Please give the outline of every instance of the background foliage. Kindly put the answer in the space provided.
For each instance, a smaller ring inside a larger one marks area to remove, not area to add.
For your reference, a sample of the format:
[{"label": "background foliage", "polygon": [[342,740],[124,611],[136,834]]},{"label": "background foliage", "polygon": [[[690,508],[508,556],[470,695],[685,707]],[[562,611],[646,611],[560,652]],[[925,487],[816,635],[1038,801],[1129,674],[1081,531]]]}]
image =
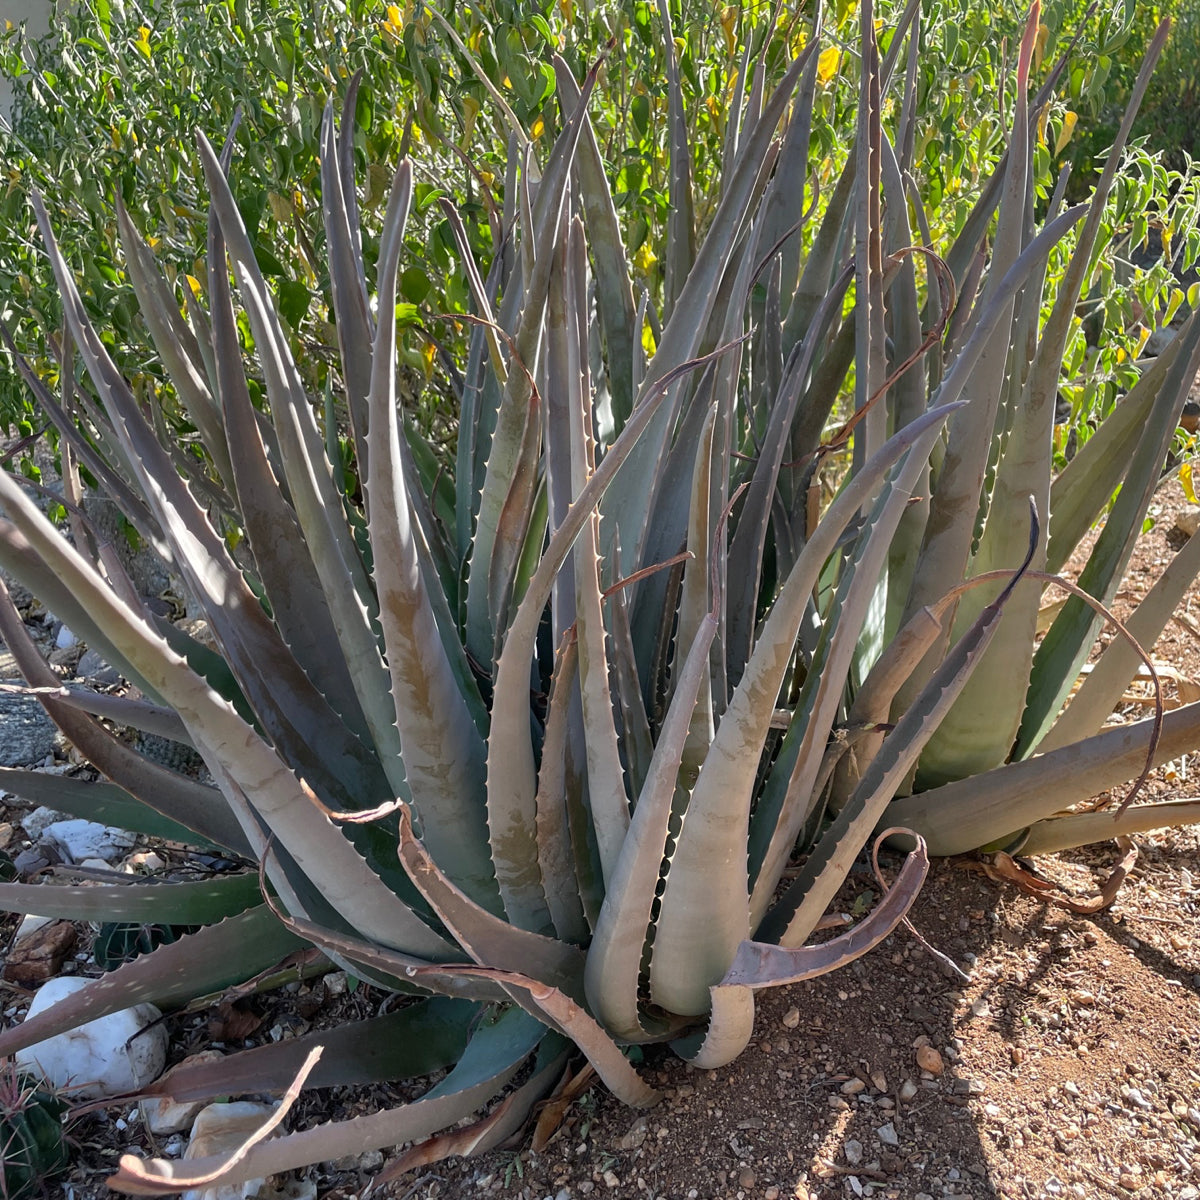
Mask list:
[{"label": "background foliage", "polygon": [[[367,167],[364,256],[371,266],[386,178],[381,164],[413,151],[419,170],[399,298],[428,335],[405,343],[414,394],[432,377],[437,342],[464,332],[432,316],[468,308],[466,283],[438,197],[452,193],[482,271],[489,269],[494,229],[487,216],[503,203],[510,155],[521,148],[488,99],[489,86],[506,99],[517,123],[539,141],[557,132],[550,53],[561,48],[579,78],[609,36],[616,40],[597,89],[598,126],[635,279],[658,299],[666,270],[650,250],[668,220],[666,76],[653,5],[644,0],[594,6],[567,0],[493,0],[485,5],[446,5],[452,32],[419,5],[288,0],[173,0],[143,7],[101,0],[63,13],[54,39],[29,45],[17,27],[0,36],[0,70],[15,89],[12,128],[0,128],[0,157],[6,173],[0,204],[0,316],[48,383],[56,383],[55,341],[61,315],[27,201],[31,187],[42,190],[70,261],[81,263],[83,302],[112,331],[110,348],[145,397],[153,396],[185,437],[189,432],[171,397],[116,252],[115,202],[120,197],[185,296],[204,279],[204,224],[193,144],[198,129],[220,144],[239,109],[237,199],[312,388],[323,391],[334,359],[316,157],[319,112],[355,70],[364,72],[357,115],[359,164]],[[1191,188],[1182,157],[1194,129],[1194,0],[1173,0],[1177,27],[1140,124],[1146,145],[1132,152],[1103,251],[1112,265],[1098,291],[1110,333],[1104,353],[1087,355],[1080,335],[1066,392],[1078,423],[1128,388],[1138,340],[1172,304],[1169,274],[1123,266],[1152,223],[1178,228],[1172,209]],[[1003,112],[995,102],[1010,84],[1023,6],[1010,2],[985,10],[964,0],[939,0],[924,11],[915,184],[927,208],[934,242],[958,232],[1003,146]],[[1053,168],[1071,158],[1080,191],[1094,174],[1094,158],[1109,144],[1156,14],[1125,4],[1087,7],[1081,0],[1053,0],[1044,7],[1034,77],[1072,43],[1067,86],[1041,128],[1035,168],[1039,196],[1047,196]],[[672,12],[701,228],[716,197],[738,60],[768,42],[767,69],[774,77],[805,38],[799,17],[761,1],[715,7],[697,0],[673,0]],[[829,16],[835,33],[822,58],[814,137],[824,151],[817,188],[831,187],[851,142],[857,71],[850,3],[838,0]],[[27,392],[0,348],[0,419],[11,437],[35,429]],[[446,389],[425,394],[416,419],[443,444],[453,442],[452,399]],[[878,23],[885,53],[897,6],[884,5]]]}]

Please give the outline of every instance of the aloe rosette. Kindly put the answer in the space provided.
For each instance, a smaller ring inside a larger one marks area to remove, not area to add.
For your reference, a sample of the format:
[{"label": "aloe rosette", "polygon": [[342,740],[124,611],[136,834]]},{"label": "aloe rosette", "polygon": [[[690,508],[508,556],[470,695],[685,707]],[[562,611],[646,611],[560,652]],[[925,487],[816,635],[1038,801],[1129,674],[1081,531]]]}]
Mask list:
[{"label": "aloe rosette", "polygon": [[[1021,50],[1009,153],[947,254],[912,251],[904,195],[912,140],[889,140],[882,117],[889,89],[912,114],[915,2],[880,57],[871,2],[864,3],[857,145],[826,204],[805,208],[822,17],[773,90],[750,52],[743,59],[717,203],[697,237],[679,74],[666,4],[660,6],[670,98],[671,221],[663,311],[636,294],[589,106],[596,70],[580,83],[555,59],[562,127],[540,164],[527,147],[504,192],[501,250],[482,274],[454,208],[446,211],[475,308],[466,356],[453,375],[461,412],[452,474],[406,419],[397,399],[397,277],[413,194],[413,165],[395,171],[370,273],[356,194],[353,123],[325,112],[320,187],[341,389],[321,402],[309,395],[226,175],[232,163],[199,139],[211,204],[206,285],[182,307],[129,218],[118,212],[127,272],[196,444],[182,449],[138,402],[86,314],[43,211],[37,213],[63,298],[70,353],[87,369],[74,409],[60,402],[27,365],[22,369],[67,446],[177,574],[211,630],[213,646],[148,613],[112,553],[77,514],[72,546],[8,475],[0,474],[0,561],[125,675],[139,699],[63,689],[1,597],[0,632],[56,722],[106,778],[96,782],[3,771],[0,784],[32,799],[232,855],[258,868],[202,882],[89,887],[0,885],[0,903],[53,915],[201,928],[125,963],[37,1018],[0,1035],[0,1054],[142,999],[168,1008],[266,974],[293,952],[412,998],[389,1015],[169,1073],[151,1091],[192,1099],[244,1089],[283,1091],[450,1071],[420,1099],[399,1108],[253,1142],[231,1159],[124,1161],[112,1186],[146,1194],[250,1178],[370,1148],[424,1140],[479,1108],[534,1063],[505,1105],[422,1153],[475,1153],[502,1141],[558,1079],[573,1042],[617,1096],[642,1106],[657,1098],[623,1049],[665,1039],[697,1066],[728,1063],[751,1038],[756,990],[829,972],[879,943],[903,918],[927,870],[925,844],[963,827],[978,846],[989,772],[1052,771],[1052,753],[1020,762],[1018,726],[1039,745],[1038,693],[1009,688],[1017,715],[1007,743],[947,768],[937,733],[975,706],[970,679],[1019,634],[1047,697],[1072,671],[1091,616],[1034,659],[1027,621],[1045,571],[1101,510],[1127,463],[1101,429],[1075,461],[1089,498],[1062,503],[1050,484],[1045,397],[1105,198],[1031,222],[1028,139],[1040,100],[1026,102],[1036,8]],[[1143,430],[1121,500],[1161,457],[1200,338],[1192,325],[1113,416]],[[863,847],[900,826],[920,834],[873,913],[831,941],[810,941]],[[195,748],[212,778],[203,783],[136,753],[99,717]],[[1049,321],[1039,319],[1046,259],[1084,221]],[[851,445],[831,503],[815,503],[822,466]],[[999,206],[989,269],[977,296],[966,279]],[[1005,835],[1052,814],[995,803]],[[1196,715],[1184,709],[1160,744],[1195,736]],[[966,773],[964,798],[945,798],[950,770]],[[838,393],[853,378],[853,416],[843,425]],[[807,854],[796,878],[779,889],[797,845]],[[787,248],[809,219],[803,258]],[[973,536],[986,482],[986,522]]]}]

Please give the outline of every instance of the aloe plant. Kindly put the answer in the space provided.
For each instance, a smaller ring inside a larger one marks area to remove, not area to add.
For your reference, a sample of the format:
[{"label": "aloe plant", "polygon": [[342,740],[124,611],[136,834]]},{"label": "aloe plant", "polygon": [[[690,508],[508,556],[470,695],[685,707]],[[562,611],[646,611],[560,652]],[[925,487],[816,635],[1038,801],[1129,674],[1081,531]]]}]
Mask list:
[{"label": "aloe plant", "polygon": [[[1019,290],[1005,289],[1005,275],[1052,223],[1066,179],[1049,202],[1042,233],[1030,217],[1033,192],[1031,157],[1038,113],[1025,99],[1037,27],[1037,7],[1030,15],[1018,65],[1017,101],[1006,161],[995,182],[996,229],[988,269],[976,297],[960,296],[957,343],[930,372],[926,407],[966,398],[966,408],[950,422],[945,451],[931,479],[928,504],[916,505],[893,545],[892,562],[902,568],[883,582],[888,633],[912,628],[913,640],[906,650],[898,638],[878,660],[878,681],[864,664],[865,681],[851,708],[851,719],[883,721],[906,712],[932,671],[1012,568],[1025,558],[1022,513],[1030,495],[1050,519],[1030,565],[1032,578],[1017,590],[991,646],[923,753],[908,796],[889,807],[887,820],[923,833],[934,853],[955,853],[990,844],[1054,849],[1162,825],[1195,821],[1195,809],[1171,804],[1125,807],[1105,824],[1063,815],[1073,804],[1141,776],[1142,770],[1193,749],[1200,734],[1200,711],[1189,705],[1159,732],[1160,715],[1129,727],[1116,739],[1101,729],[1200,568],[1200,546],[1183,550],[1075,691],[1148,513],[1192,381],[1200,367],[1200,324],[1193,312],[1166,354],[1143,364],[1139,379],[1060,475],[1052,470],[1053,410],[1079,300],[1094,267],[1106,206],[1112,205],[1127,139],[1170,26],[1164,21],[1152,39],[1130,101],[1056,289],[1048,290],[1044,270],[1027,276]],[[1036,622],[1051,585],[1090,527],[1106,513],[1104,526],[1080,573],[1079,585],[1039,643]],[[857,747],[855,768],[841,773],[839,786],[848,787],[882,740],[875,734]],[[967,578],[983,582],[947,609],[943,600]],[[990,333],[976,323],[999,306],[1004,313]],[[897,672],[907,676],[894,694],[880,690]],[[929,606],[940,606],[936,630],[929,622]],[[1100,768],[1100,775],[1076,769],[1084,760]]]},{"label": "aloe plant", "polygon": [[[744,56],[716,206],[698,232],[670,15],[659,6],[671,97],[671,224],[663,311],[635,291],[589,105],[598,70],[579,82],[555,59],[562,127],[542,160],[513,161],[501,216],[506,247],[481,276],[456,213],[447,211],[476,308],[468,355],[456,374],[462,411],[452,480],[397,405],[397,280],[414,166],[395,171],[371,279],[359,220],[352,121],[324,115],[321,189],[341,392],[309,396],[228,182],[229,159],[198,139],[211,202],[206,285],[183,309],[128,217],[117,212],[127,272],[197,444],[183,448],[138,403],[85,310],[42,208],[37,215],[65,306],[64,377],[77,354],[87,376],[62,404],[27,365],[22,371],[68,446],[68,502],[79,492],[71,456],[82,462],[174,569],[209,623],[216,650],[146,613],[113,555],[77,513],[71,546],[10,477],[0,474],[0,560],[142,693],[118,700],[62,688],[0,595],[0,633],[55,721],[107,779],[97,784],[10,771],[3,785],[61,807],[233,853],[258,869],[195,884],[139,882],[115,888],[0,885],[0,903],[54,915],[202,927],[127,963],[0,1038],[0,1054],[142,999],[167,1007],[264,975],[300,947],[413,1000],[387,1017],[171,1073],[153,1091],[192,1099],[246,1089],[284,1091],[453,1069],[416,1103],[255,1143],[230,1160],[123,1162],[112,1185],[138,1194],[258,1177],[312,1161],[423,1138],[477,1110],[532,1058],[536,1069],[506,1106],[442,1149],[486,1150],[552,1085],[572,1041],[624,1101],[654,1102],[622,1047],[662,1039],[702,1067],[729,1062],[751,1038],[756,990],[833,970],[879,942],[903,919],[927,868],[920,835],[878,907],[856,927],[822,944],[806,945],[865,845],[904,824],[931,839],[944,829],[895,796],[936,771],[938,725],[963,719],[972,675],[1027,617],[1047,552],[1045,479],[1017,469],[1036,405],[1019,403],[1017,384],[1054,378],[1061,309],[1039,323],[1045,261],[1086,213],[1052,210],[1032,228],[1026,140],[1037,116],[1026,99],[1036,7],[1021,51],[1009,154],[958,243],[918,275],[905,216],[906,139],[884,134],[885,93],[912,117],[915,1],[880,58],[871,1],[864,0],[857,146],[826,203],[805,203],[823,29],[819,10],[802,52],[769,90],[762,60]],[[1163,435],[1197,339],[1189,328],[1170,361],[1116,412]],[[212,776],[208,785],[153,762],[114,737],[96,715],[196,749]],[[1076,538],[1113,491],[1117,462],[1101,430],[1076,460],[1099,481],[1070,520]],[[999,203],[989,271],[977,299],[965,284]],[[1061,307],[1071,309],[1091,251],[1085,223]],[[974,530],[983,484],[1010,540]],[[959,546],[927,596],[938,536]],[[785,891],[778,888],[797,844],[808,856]],[[996,430],[1012,460],[986,471]],[[839,410],[839,390],[853,379],[853,415]]]}]

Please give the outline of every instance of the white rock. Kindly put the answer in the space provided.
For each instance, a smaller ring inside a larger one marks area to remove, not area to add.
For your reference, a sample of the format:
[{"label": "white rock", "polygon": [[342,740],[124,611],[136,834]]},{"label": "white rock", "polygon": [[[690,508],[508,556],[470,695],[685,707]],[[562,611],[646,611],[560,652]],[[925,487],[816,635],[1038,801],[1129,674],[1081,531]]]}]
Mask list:
[{"label": "white rock", "polygon": [[[157,1135],[168,1135],[190,1128],[197,1114],[206,1107],[206,1100],[180,1102],[168,1096],[156,1096],[141,1100],[140,1105],[142,1120],[151,1132]],[[219,1050],[206,1050],[188,1057],[180,1065],[213,1061],[225,1057]]]},{"label": "white rock", "polygon": [[81,819],[72,819],[53,823],[44,829],[43,837],[50,841],[75,863],[81,863],[84,859],[97,858],[109,863],[116,862],[132,849],[136,840],[133,835],[124,830]]},{"label": "white rock", "polygon": [[885,1145],[894,1147],[899,1145],[899,1139],[892,1123],[888,1122],[876,1130],[876,1135],[881,1143]]},{"label": "white rock", "polygon": [[[244,1101],[208,1104],[195,1118],[188,1147],[183,1159],[195,1159],[232,1152],[266,1122],[275,1111],[277,1104],[272,1105]],[[182,1193],[182,1200],[249,1200],[260,1195],[266,1185],[266,1179],[258,1178],[236,1184],[190,1189]]]},{"label": "white rock", "polygon": [[346,971],[336,971],[324,976],[323,983],[326,994],[332,997],[340,996],[346,993],[348,986],[348,977]]},{"label": "white rock", "polygon": [[50,825],[67,819],[66,815],[58,811],[45,806],[40,806],[20,819],[20,824],[27,837],[36,842]]},{"label": "white rock", "polygon": [[24,917],[14,936],[14,945],[19,942],[25,937],[35,932],[39,929],[52,922],[55,918],[29,914]]},{"label": "white rock", "polygon": [[[57,1088],[69,1089],[72,1098],[95,1099],[138,1089],[153,1081],[162,1071],[166,1061],[167,1035],[159,1010],[147,1002],[97,1019],[16,1052],[17,1066]],[[59,976],[46,982],[36,994],[27,1014],[26,1020],[86,986],[91,981],[78,977]]]},{"label": "white rock", "polygon": [[1200,527],[1200,506],[1187,506],[1177,514],[1175,521],[1175,529],[1189,537],[1195,536]]},{"label": "white rock", "polygon": [[76,645],[78,640],[71,630],[64,623],[59,629],[55,639],[55,645],[57,649],[62,650],[70,649]]},{"label": "white rock", "polygon": [[123,873],[131,874],[150,873],[163,870],[166,866],[165,860],[153,850],[137,852],[128,856],[122,863],[120,868]]}]

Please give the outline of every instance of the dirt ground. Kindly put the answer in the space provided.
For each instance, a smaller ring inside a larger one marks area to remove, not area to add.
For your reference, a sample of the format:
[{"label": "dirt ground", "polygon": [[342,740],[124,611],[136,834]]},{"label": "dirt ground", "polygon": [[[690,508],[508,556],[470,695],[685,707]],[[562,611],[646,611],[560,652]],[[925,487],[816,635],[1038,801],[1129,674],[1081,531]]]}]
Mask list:
[{"label": "dirt ground", "polygon": [[[388,1198],[567,1200],[585,1196],[674,1200],[767,1200],[873,1196],[890,1200],[935,1200],[940,1197],[1138,1197],[1197,1200],[1200,1194],[1200,836],[1195,829],[1138,836],[1139,860],[1113,907],[1096,916],[1073,916],[988,879],[972,857],[936,862],[911,918],[922,935],[970,976],[966,981],[946,970],[904,930],[844,972],[761,996],[754,1043],[734,1064],[715,1072],[693,1070],[659,1048],[649,1049],[642,1070],[666,1095],[658,1107],[642,1114],[623,1107],[597,1085],[574,1102],[550,1144],[538,1155],[519,1145],[481,1158],[440,1163],[370,1192]],[[49,1193],[80,1200],[107,1195],[103,1179],[126,1148],[157,1153],[131,1109],[92,1115],[76,1124],[73,1168]],[[1184,499],[1173,483],[1162,493],[1157,524],[1141,541],[1124,600],[1131,603],[1147,588],[1180,543],[1172,525]],[[1081,897],[1097,889],[1118,856],[1111,843],[1036,861],[1036,867]],[[1155,658],[1200,681],[1200,610],[1200,591],[1195,590],[1179,622],[1172,623],[1155,650]],[[378,1155],[366,1170],[312,1172],[313,1194],[336,1200],[366,1197]],[[1155,799],[1195,795],[1200,764],[1182,758],[1155,773],[1147,792]],[[300,1004],[322,1008],[320,983],[286,1000],[256,1000],[266,1026]],[[173,1060],[201,1046],[204,1018],[175,1020]],[[352,999],[360,1013],[383,999],[363,987]],[[853,877],[845,902],[868,887],[867,877]],[[314,1095],[302,1117],[321,1120],[321,1100]],[[8,1013],[21,1001],[11,990],[3,998]],[[1146,710],[1132,702],[1123,714],[1132,720]]]}]

